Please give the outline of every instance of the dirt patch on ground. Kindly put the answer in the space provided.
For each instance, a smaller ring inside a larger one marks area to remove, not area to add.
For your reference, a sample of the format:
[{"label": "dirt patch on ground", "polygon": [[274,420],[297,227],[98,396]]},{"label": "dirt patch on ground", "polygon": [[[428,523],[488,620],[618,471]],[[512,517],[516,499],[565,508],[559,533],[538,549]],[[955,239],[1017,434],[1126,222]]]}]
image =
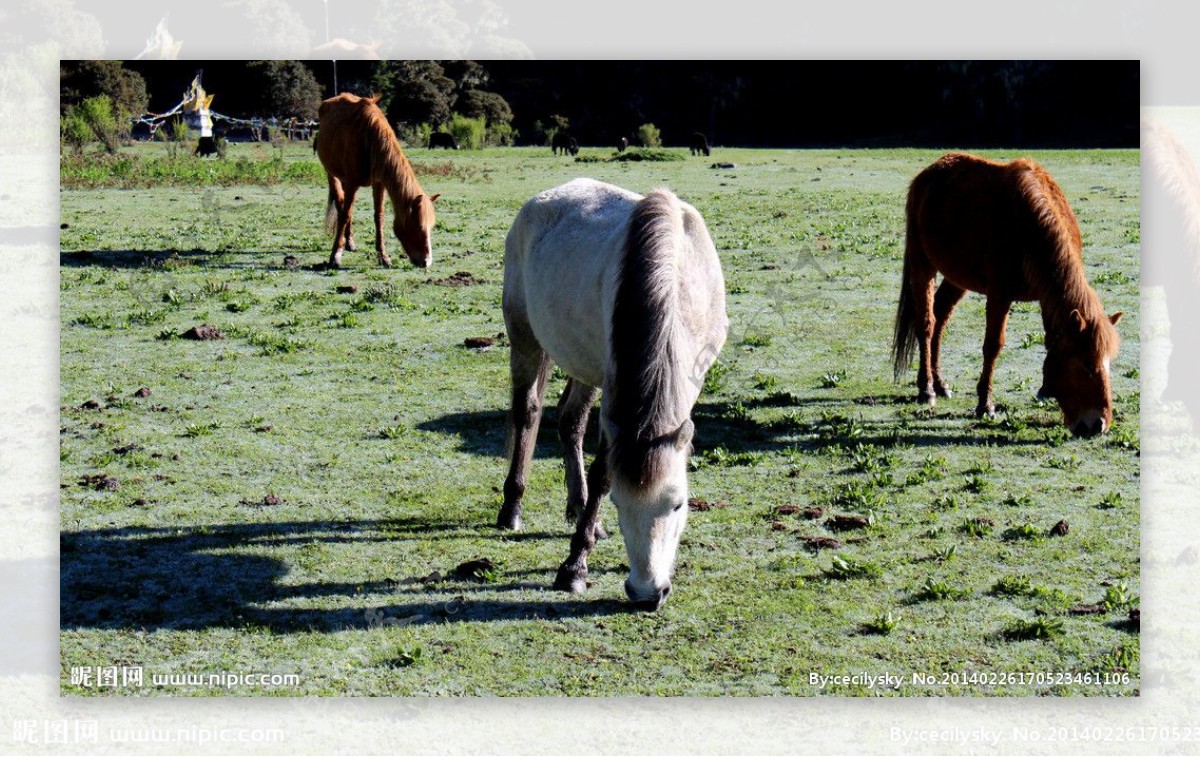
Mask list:
[{"label": "dirt patch on ground", "polygon": [[259,499],[244,498],[239,503],[247,506],[277,506],[284,503],[283,499],[273,492],[270,492]]},{"label": "dirt patch on ground", "polygon": [[801,539],[805,546],[814,551],[818,551],[824,549],[839,549],[842,545],[838,540],[829,537],[809,536],[802,536]]},{"label": "dirt patch on ground", "polygon": [[870,520],[866,516],[856,515],[835,515],[827,520],[825,525],[832,530],[837,531],[845,531],[865,529],[870,525]]},{"label": "dirt patch on ground", "polygon": [[438,279],[431,279],[428,283],[440,286],[462,287],[478,285],[486,283],[485,280],[475,277],[472,273],[465,271],[459,271],[450,276]]},{"label": "dirt patch on ground", "polygon": [[710,510],[714,508],[724,508],[730,504],[726,501],[721,501],[709,502],[700,498],[693,497],[688,499],[688,507],[690,511],[697,512],[701,512]]},{"label": "dirt patch on ground", "polygon": [[120,485],[118,480],[104,473],[97,473],[85,475],[79,480],[79,485],[103,491],[114,491],[119,489]]},{"label": "dirt patch on ground", "polygon": [[824,512],[822,508],[818,507],[805,507],[795,504],[785,504],[777,507],[773,511],[775,515],[784,516],[799,516],[807,520],[815,520],[821,518]]},{"label": "dirt patch on ground", "polygon": [[206,324],[195,326],[180,334],[180,338],[186,339],[203,341],[224,339],[224,335],[216,327]]},{"label": "dirt patch on ground", "polygon": [[479,558],[478,559],[467,561],[459,565],[453,570],[452,575],[456,578],[466,580],[486,580],[485,575],[495,570],[496,566],[489,558]]}]

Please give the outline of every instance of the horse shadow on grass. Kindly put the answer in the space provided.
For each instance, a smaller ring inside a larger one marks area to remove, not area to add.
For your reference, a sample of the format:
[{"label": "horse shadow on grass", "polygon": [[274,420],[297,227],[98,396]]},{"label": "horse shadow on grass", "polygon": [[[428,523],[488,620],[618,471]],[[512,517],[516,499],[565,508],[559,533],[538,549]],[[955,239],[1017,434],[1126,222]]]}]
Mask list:
[{"label": "horse shadow on grass", "polygon": [[[60,266],[66,268],[95,268],[137,270],[163,270],[172,266],[191,267],[202,267],[208,269],[238,269],[261,268],[284,270],[320,270],[326,259],[318,252],[297,254],[281,252],[260,251],[239,253],[233,252],[217,252],[196,248],[184,249],[136,250],[86,250],[74,252],[60,252]],[[263,263],[264,259],[277,261],[277,263]]]},{"label": "horse shadow on grass", "polygon": [[[931,418],[944,427],[948,420],[955,428],[932,428],[926,419],[868,419],[859,417],[858,407],[879,405],[904,407],[914,404],[906,394],[875,394],[850,398],[824,397],[751,398],[738,401],[701,401],[693,408],[692,417],[695,423],[694,454],[719,449],[729,453],[771,453],[790,449],[813,452],[835,445],[873,444],[881,447],[902,444],[915,447],[1042,446],[1044,442],[1005,432],[998,422],[977,421],[970,408],[947,412],[941,409]],[[457,437],[459,451],[502,460],[506,457],[506,410],[454,412],[417,424],[421,430]],[[541,459],[562,459],[562,448],[558,436],[556,407],[545,407],[537,435],[535,457]],[[801,411],[808,418],[759,421],[746,412],[766,408]],[[590,415],[584,446],[585,453],[593,454],[598,446],[598,406]],[[501,479],[505,472],[502,465],[496,469]],[[1058,427],[1058,422],[1045,425],[1046,430]]]},{"label": "horse shadow on grass", "polygon": [[[446,414],[417,424],[417,429],[457,437],[459,451],[500,460],[506,458],[507,410],[467,411]],[[558,436],[558,415],[556,407],[550,406],[544,409],[536,440],[535,457],[539,459],[562,459],[562,446]],[[598,407],[589,416],[587,430],[584,439],[584,451],[594,454],[599,442]],[[501,481],[507,470],[502,466],[497,468]]]},{"label": "horse shadow on grass", "polygon": [[[601,616],[630,611],[627,602],[605,597],[576,597],[549,590],[557,564],[510,571],[497,569],[483,579],[474,575],[455,575],[455,561],[435,565],[423,576],[377,576],[351,582],[320,581],[296,583],[288,580],[294,565],[331,558],[320,554],[325,545],[351,548],[369,543],[420,540],[480,534],[481,529],[454,525],[427,525],[410,520],[302,521],[181,527],[133,527],[64,531],[60,536],[60,629],[65,630],[99,629],[198,630],[213,628],[266,628],[273,632],[320,631],[332,632],[381,626]],[[507,536],[561,540],[566,555],[567,536],[561,534],[530,533]],[[545,595],[530,599],[528,592],[545,589]]]}]

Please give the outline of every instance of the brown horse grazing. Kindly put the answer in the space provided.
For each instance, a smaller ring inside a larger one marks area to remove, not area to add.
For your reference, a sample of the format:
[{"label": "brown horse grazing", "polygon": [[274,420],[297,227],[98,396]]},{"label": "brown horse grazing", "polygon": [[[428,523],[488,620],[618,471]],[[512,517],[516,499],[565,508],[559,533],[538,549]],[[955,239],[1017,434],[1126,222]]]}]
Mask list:
[{"label": "brown horse grazing", "polygon": [[[1004,164],[965,154],[947,154],[920,173],[911,183],[907,203],[906,249],[893,345],[894,367],[897,378],[909,367],[914,345],[919,345],[918,399],[933,405],[937,396],[952,396],[940,372],[940,344],[953,310],[968,290],[987,295],[983,370],[977,386],[977,417],[995,415],[991,394],[993,369],[1004,342],[1009,311],[1014,301],[1040,301],[1047,352],[1039,396],[1057,399],[1067,425],[1076,436],[1103,433],[1112,425],[1110,367],[1120,344],[1115,326],[1123,314],[1105,315],[1099,297],[1086,281],[1082,259],[1082,243],[1078,222],[1061,190],[1048,173],[1033,161],[1022,159]],[[944,276],[935,293],[935,279],[938,272]]]},{"label": "brown horse grazing", "polygon": [[392,264],[385,250],[383,230],[384,210],[383,197],[385,189],[391,199],[395,215],[393,230],[412,263],[419,267],[427,267],[432,261],[431,232],[435,222],[434,202],[440,195],[426,196],[383,113],[376,105],[380,97],[364,98],[345,93],[324,101],[318,109],[319,127],[315,145],[320,160],[326,171],[329,187],[326,224],[334,233],[333,251],[329,261],[329,267],[339,268],[343,249],[355,250],[352,234],[352,208],[357,189],[369,185],[373,192],[377,259],[384,266]]}]

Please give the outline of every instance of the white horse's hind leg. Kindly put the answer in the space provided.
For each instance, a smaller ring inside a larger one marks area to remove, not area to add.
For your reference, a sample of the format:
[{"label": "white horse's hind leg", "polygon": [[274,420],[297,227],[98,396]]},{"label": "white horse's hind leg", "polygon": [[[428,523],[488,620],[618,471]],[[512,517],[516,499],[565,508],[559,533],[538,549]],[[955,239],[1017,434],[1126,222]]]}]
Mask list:
[{"label": "white horse's hind leg", "polygon": [[[588,494],[582,449],[590,412],[599,392],[599,390],[570,378],[559,402],[559,436],[563,446],[566,471],[567,502],[566,507],[566,520],[577,526],[585,506]],[[595,529],[595,539],[606,539],[608,535],[597,518]]]},{"label": "white horse's hind leg", "polygon": [[[508,421],[507,447],[510,459],[509,472],[504,485],[504,502],[498,516],[497,527],[512,530],[520,530],[522,523],[521,519],[522,499],[526,486],[526,475],[533,453],[542,410],[542,401],[550,367],[549,357],[532,339],[522,340],[510,326],[511,349],[510,364],[512,379],[512,403]],[[519,343],[525,341],[525,350]]]}]

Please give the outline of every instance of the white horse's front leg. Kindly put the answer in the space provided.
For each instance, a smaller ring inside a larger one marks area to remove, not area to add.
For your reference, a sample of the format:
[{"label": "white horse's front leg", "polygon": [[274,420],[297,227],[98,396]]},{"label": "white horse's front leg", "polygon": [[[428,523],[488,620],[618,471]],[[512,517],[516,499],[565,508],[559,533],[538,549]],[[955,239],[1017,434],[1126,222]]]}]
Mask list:
[{"label": "white horse's front leg", "polygon": [[[566,476],[567,500],[565,517],[570,524],[577,525],[584,511],[588,494],[582,448],[591,409],[600,390],[570,378],[559,403],[559,436],[563,447]],[[606,539],[608,535],[597,518],[594,535],[598,539]]]}]

